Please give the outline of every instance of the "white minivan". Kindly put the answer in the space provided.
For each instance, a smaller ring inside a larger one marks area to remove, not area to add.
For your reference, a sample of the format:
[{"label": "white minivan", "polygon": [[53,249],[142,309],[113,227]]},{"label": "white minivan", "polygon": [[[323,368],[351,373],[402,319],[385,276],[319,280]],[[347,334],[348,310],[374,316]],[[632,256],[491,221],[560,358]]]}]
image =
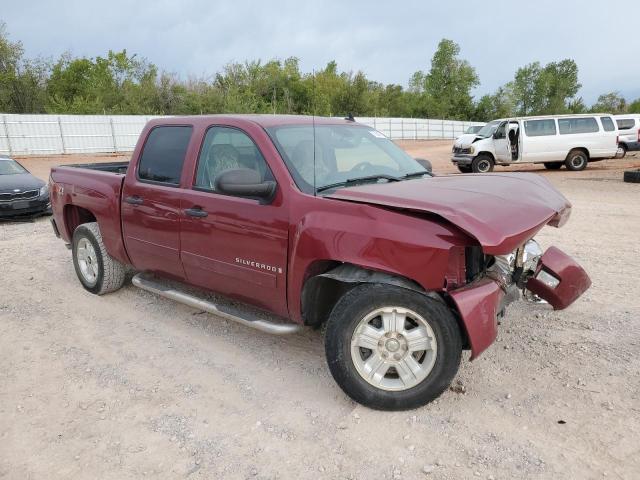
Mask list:
[{"label": "white minivan", "polygon": [[585,169],[588,162],[601,160],[615,157],[618,149],[618,131],[611,114],[581,114],[579,115],[568,115],[525,117],[495,120],[487,124],[472,138],[454,142],[452,162],[463,173],[484,173],[492,171],[495,165],[509,165],[527,163],[543,163],[547,169],[559,169],[564,165],[570,170],[576,171]]},{"label": "white minivan", "polygon": [[623,114],[614,116],[619,131],[618,150],[617,157],[620,158],[624,157],[628,151],[636,151],[640,150],[640,114]]}]

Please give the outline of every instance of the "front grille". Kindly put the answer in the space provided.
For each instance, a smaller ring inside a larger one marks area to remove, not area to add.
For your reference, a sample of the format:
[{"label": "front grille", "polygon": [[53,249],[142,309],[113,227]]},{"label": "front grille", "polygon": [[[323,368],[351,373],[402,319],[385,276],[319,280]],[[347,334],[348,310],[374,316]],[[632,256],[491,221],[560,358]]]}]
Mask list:
[{"label": "front grille", "polygon": [[0,202],[10,202],[20,200],[26,200],[30,199],[37,198],[39,194],[39,190],[30,190],[22,192],[6,192],[0,193]]},{"label": "front grille", "polygon": [[456,154],[470,154],[471,152],[471,148],[469,147],[453,147],[453,153]]}]

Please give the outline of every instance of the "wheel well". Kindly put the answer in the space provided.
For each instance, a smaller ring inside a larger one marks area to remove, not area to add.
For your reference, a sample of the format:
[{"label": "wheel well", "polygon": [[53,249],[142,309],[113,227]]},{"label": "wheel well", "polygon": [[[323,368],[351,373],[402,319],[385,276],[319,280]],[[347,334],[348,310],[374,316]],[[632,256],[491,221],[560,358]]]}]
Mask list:
[{"label": "wheel well", "polygon": [[577,147],[579,148],[574,148],[569,151],[566,157],[566,159],[568,159],[570,155],[574,152],[578,151],[582,152],[587,155],[587,160],[589,160],[590,156],[589,152],[586,148],[582,147]]},{"label": "wheel well", "polygon": [[82,224],[96,221],[96,218],[90,210],[74,205],[65,205],[63,213],[64,217],[64,226],[68,235],[68,238],[72,238],[74,232],[77,227]]},{"label": "wheel well", "polygon": [[482,152],[478,152],[478,153],[475,158],[476,158],[481,155],[484,155],[489,156],[495,163],[495,158],[493,154],[491,152],[485,151],[480,151]]},{"label": "wheel well", "polygon": [[416,282],[408,278],[383,272],[372,270],[351,264],[334,262],[323,262],[327,268],[322,272],[315,271],[313,275],[308,277],[304,284],[301,299],[301,306],[302,316],[306,325],[315,326],[320,326],[327,320],[338,300],[351,289],[363,283],[377,283],[388,284],[411,290],[442,300],[440,296],[434,293],[427,292]]}]

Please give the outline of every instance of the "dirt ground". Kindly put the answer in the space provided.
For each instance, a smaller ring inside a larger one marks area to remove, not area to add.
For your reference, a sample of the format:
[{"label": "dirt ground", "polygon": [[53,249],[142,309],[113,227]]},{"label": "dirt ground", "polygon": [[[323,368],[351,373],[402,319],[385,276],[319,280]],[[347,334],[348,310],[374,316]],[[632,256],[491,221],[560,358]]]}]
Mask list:
[{"label": "dirt ground", "polygon": [[[273,337],[159,298],[130,286],[100,298],[81,289],[65,245],[53,235],[47,217],[32,222],[0,224],[0,479],[132,478],[389,479],[529,478],[540,479],[640,479],[640,185],[622,183],[622,169],[640,165],[640,156],[591,164],[585,172],[547,171],[538,167],[528,168],[549,178],[574,204],[572,219],[562,229],[546,228],[537,237],[544,247],[555,244],[579,260],[591,275],[594,286],[569,309],[555,313],[547,306],[518,302],[510,307],[496,343],[475,362],[464,360],[454,386],[433,403],[415,411],[391,413],[373,411],[351,402],[334,383],[325,364],[321,334],[315,330],[288,337]],[[414,156],[432,159],[436,173],[453,172],[448,160],[451,142],[406,142],[402,145]],[[45,179],[52,164],[88,161],[86,157],[65,157],[24,159],[24,165]]]}]

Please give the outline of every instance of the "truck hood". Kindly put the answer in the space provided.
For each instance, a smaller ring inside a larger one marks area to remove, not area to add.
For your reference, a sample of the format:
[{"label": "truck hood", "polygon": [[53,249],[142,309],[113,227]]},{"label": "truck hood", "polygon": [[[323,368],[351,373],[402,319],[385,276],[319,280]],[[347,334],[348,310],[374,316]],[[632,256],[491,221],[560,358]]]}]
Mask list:
[{"label": "truck hood", "polygon": [[508,254],[530,238],[547,223],[557,227],[563,225],[569,217],[571,206],[567,199],[544,178],[535,174],[525,173],[436,176],[429,178],[379,184],[371,184],[340,189],[326,196],[335,199],[381,206],[397,209],[436,215],[446,220],[477,240],[486,254]]},{"label": "truck hood", "polygon": [[454,146],[459,147],[467,147],[471,145],[477,138],[483,138],[481,137],[480,137],[476,134],[463,134],[455,139],[454,144]]}]

